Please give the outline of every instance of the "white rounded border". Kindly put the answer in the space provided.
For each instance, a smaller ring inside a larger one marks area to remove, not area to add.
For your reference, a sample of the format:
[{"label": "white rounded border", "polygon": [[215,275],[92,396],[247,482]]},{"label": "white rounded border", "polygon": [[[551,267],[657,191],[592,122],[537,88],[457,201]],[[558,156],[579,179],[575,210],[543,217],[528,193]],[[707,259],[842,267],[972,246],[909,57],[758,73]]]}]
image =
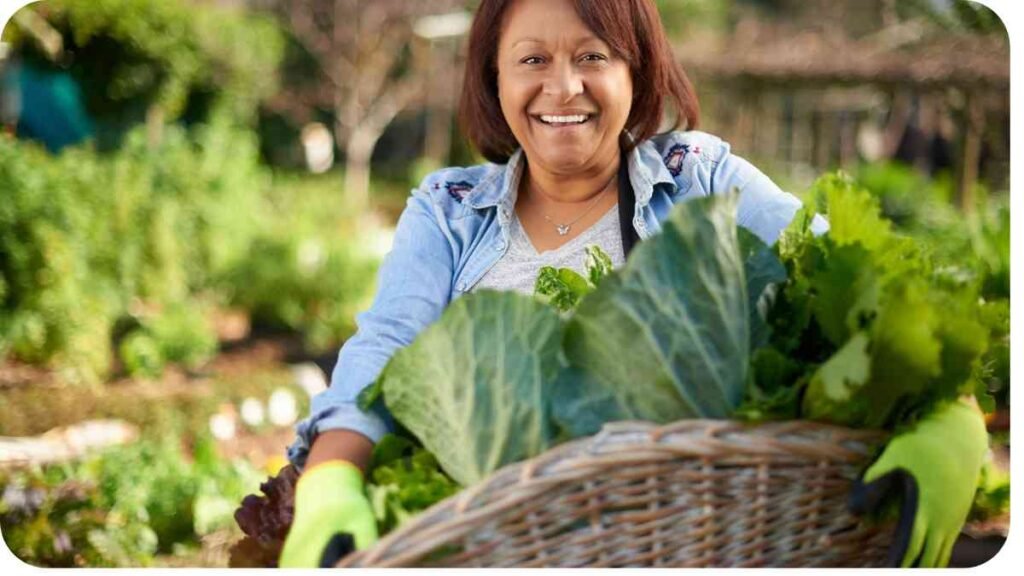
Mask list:
[{"label": "white rounded border", "polygon": [[[1023,69],[1024,52],[1020,49],[1021,38],[1018,31],[1021,0],[972,0],[991,8],[1001,18],[1010,39],[1011,57],[1011,167],[1010,182],[1011,204],[1011,253],[1024,254],[1024,233],[1014,233],[1019,228],[1014,225],[1015,215],[1024,209],[1022,196],[1024,189],[1019,184],[1020,179],[1014,177],[1014,169],[1023,167],[1021,145],[1022,115],[1024,111],[1017,86]],[[1020,530],[1013,530],[1014,519],[1019,520],[1024,512],[1022,485],[1024,471],[1019,448],[1011,456],[1011,492],[1017,496],[1011,498],[1011,529],[1007,541],[997,556],[981,566],[966,570],[994,574],[1017,573],[1024,562]],[[0,548],[0,574],[56,574],[58,570],[35,567],[20,561],[4,543]],[[1020,306],[1011,306],[1011,333],[1019,336],[1011,341],[1011,382],[1014,382],[1012,366],[1020,357],[1019,335],[1024,334],[1024,312]],[[0,0],[0,32],[17,10],[38,0]],[[1012,260],[1011,273],[1011,301],[1021,302],[1019,293],[1024,282],[1023,268]],[[1016,427],[1011,425],[1011,445],[1024,446],[1024,437],[1020,431],[1024,421],[1018,415]],[[199,569],[204,572],[222,574],[258,574],[265,573],[252,569]],[[1019,407],[1024,400],[1024,392],[1020,388],[1024,383],[1011,386],[1011,404]],[[748,572],[742,569],[701,569],[702,574],[724,572],[735,573]],[[597,569],[565,569],[568,575],[597,572]],[[115,575],[122,573],[111,569],[90,569],[90,573]],[[625,569],[625,571],[646,575],[663,569]],[[417,569],[416,574],[445,574],[441,569]],[[172,569],[146,569],[147,574],[171,573]],[[374,569],[363,572],[389,574],[395,572]],[[468,573],[487,572],[495,569],[470,569]],[[884,569],[869,569],[864,572],[885,573]],[[782,569],[757,569],[760,574]],[[625,573],[620,569],[614,571],[616,575]],[[1022,412],[1018,409],[1011,409],[1012,413]]]}]

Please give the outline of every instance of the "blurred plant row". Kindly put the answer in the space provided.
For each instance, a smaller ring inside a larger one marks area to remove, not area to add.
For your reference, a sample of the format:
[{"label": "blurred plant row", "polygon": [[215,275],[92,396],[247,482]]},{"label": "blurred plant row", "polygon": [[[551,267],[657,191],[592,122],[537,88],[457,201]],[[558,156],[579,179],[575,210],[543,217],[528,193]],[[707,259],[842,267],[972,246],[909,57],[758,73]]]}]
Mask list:
[{"label": "blurred plant row", "polygon": [[[95,384],[120,371],[133,376],[158,376],[168,362],[194,369],[218,351],[215,317],[227,308],[249,314],[254,325],[302,332],[312,352],[324,352],[351,334],[354,314],[370,295],[378,253],[367,249],[366,235],[380,232],[360,214],[348,209],[337,173],[316,178],[274,174],[261,161],[255,123],[260,103],[275,93],[286,40],[270,16],[202,4],[127,0],[55,0],[33,7],[29,19],[16,19],[3,35],[23,60],[48,70],[66,70],[82,88],[88,113],[96,125],[95,138],[54,155],[28,141],[0,138],[0,357],[55,368],[64,382]],[[32,18],[60,36],[62,49],[48,51],[31,25]]]},{"label": "blurred plant row", "polygon": [[251,312],[254,322],[301,331],[313,349],[323,350],[344,338],[352,331],[352,316],[371,291],[376,258],[356,238],[356,214],[345,214],[341,194],[327,178],[305,182],[273,177],[259,164],[253,135],[225,123],[213,123],[190,130],[170,126],[157,146],[148,145],[143,129],[130,132],[122,149],[102,156],[89,147],[72,148],[55,157],[34,146],[0,138],[0,189],[6,191],[0,214],[0,352],[25,362],[53,365],[70,382],[95,383],[109,376],[115,357],[131,375],[156,376],[168,361],[194,368],[216,352],[217,340],[210,313],[219,308],[240,308]]},{"label": "blurred plant row", "polygon": [[156,554],[186,554],[200,545],[202,538],[215,532],[234,529],[233,513],[239,500],[262,480],[261,472],[242,460],[225,460],[217,453],[214,441],[208,435],[200,436],[187,447],[182,435],[170,428],[165,434],[145,438],[129,446],[110,449],[76,463],[47,466],[11,474],[0,471],[0,518],[6,543],[17,556],[31,564],[46,566],[150,566]]}]

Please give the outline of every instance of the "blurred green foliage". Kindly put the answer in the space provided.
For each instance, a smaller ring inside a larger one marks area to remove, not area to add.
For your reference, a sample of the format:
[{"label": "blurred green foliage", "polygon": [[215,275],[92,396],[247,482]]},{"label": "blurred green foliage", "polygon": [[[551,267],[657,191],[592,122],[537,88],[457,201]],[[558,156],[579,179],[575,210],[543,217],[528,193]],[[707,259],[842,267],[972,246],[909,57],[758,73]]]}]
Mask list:
[{"label": "blurred green foliage", "polygon": [[308,349],[317,353],[326,351],[354,333],[354,315],[368,305],[375,286],[375,271],[382,255],[373,248],[374,236],[381,230],[360,228],[367,216],[346,208],[340,184],[344,180],[335,173],[318,176],[275,175],[273,185],[265,196],[263,207],[267,216],[261,220],[258,234],[249,247],[247,258],[237,261],[224,275],[217,286],[231,305],[251,311],[254,322],[266,326],[303,332]]},{"label": "blurred green foliage", "polygon": [[[339,223],[359,217],[339,211],[341,190],[322,181],[309,186],[296,179],[276,188],[270,172],[260,164],[257,137],[251,129],[259,102],[275,92],[285,38],[270,17],[203,4],[138,0],[54,0],[27,9],[37,10],[65,39],[63,61],[47,63],[30,38],[12,25],[4,36],[26,57],[48,65],[66,66],[84,87],[90,112],[118,135],[109,154],[102,134],[97,143],[66,150],[56,157],[30,145],[0,138],[0,189],[11,192],[0,213],[0,355],[60,369],[64,381],[95,384],[108,376],[116,352],[128,374],[158,376],[169,361],[195,368],[216,352],[216,340],[206,312],[222,305],[251,308],[257,322],[303,331],[319,350],[336,344],[353,330],[353,305],[369,286],[376,260],[352,253],[355,240]],[[316,248],[315,261],[309,262],[310,244]],[[156,125],[146,113],[157,109]],[[165,124],[180,117],[185,125]]]},{"label": "blurred green foliage", "polygon": [[151,317],[143,318],[140,327],[132,331],[121,343],[120,352],[127,373],[134,376],[158,377],[162,372],[166,362],[178,363],[189,368],[197,368],[217,351],[218,343],[215,331],[208,319],[210,315],[208,307],[189,306],[177,303]]},{"label": "blurred green foliage", "polygon": [[[98,382],[110,369],[113,322],[132,313],[133,304],[141,300],[161,308],[173,304],[186,307],[192,295],[211,286],[215,278],[243,257],[257,230],[254,209],[269,181],[257,164],[255,143],[249,133],[221,124],[201,127],[192,137],[180,128],[169,129],[157,147],[148,146],[140,129],[129,134],[124,148],[109,156],[100,156],[88,147],[75,148],[55,157],[34,146],[0,137],[0,186],[6,193],[0,210],[0,272],[5,287],[0,302],[0,338],[11,355],[29,363],[50,363],[64,371],[67,381]],[[170,355],[194,361],[208,345],[189,351],[176,350]],[[162,333],[182,341],[190,339],[177,330],[165,329]]]},{"label": "blurred green foliage", "polygon": [[221,459],[210,436],[201,435],[186,443],[179,426],[169,428],[130,445],[112,448],[79,462],[0,474],[0,515],[6,543],[17,556],[31,564],[45,566],[149,566],[155,553],[169,553],[185,546],[197,546],[202,535],[233,527],[234,504],[258,486],[262,475],[246,463]]},{"label": "blurred green foliage", "polygon": [[[36,10],[63,36],[65,53],[60,62],[50,63],[68,68],[85,89],[88,110],[99,120],[118,126],[140,121],[151,107],[160,108],[167,120],[174,120],[189,110],[199,121],[222,114],[244,123],[253,122],[259,101],[274,94],[278,86],[278,67],[284,52],[284,37],[275,22],[267,16],[196,2],[136,0],[50,0],[24,9]],[[5,37],[18,51],[40,62],[48,60],[14,23]]]},{"label": "blurred green foliage", "polygon": [[6,191],[0,210],[0,352],[26,362],[53,365],[68,382],[97,383],[109,374],[113,351],[119,351],[130,374],[157,374],[165,361],[195,367],[217,350],[212,329],[201,313],[218,306],[234,306],[252,310],[256,321],[302,331],[318,350],[338,343],[354,329],[353,316],[371,288],[378,255],[364,251],[352,223],[362,215],[344,212],[338,179],[273,178],[259,163],[255,135],[224,120],[190,129],[169,125],[157,146],[149,145],[141,128],[130,132],[122,149],[105,156],[87,147],[72,148],[55,157],[32,145],[0,137],[0,188]]}]

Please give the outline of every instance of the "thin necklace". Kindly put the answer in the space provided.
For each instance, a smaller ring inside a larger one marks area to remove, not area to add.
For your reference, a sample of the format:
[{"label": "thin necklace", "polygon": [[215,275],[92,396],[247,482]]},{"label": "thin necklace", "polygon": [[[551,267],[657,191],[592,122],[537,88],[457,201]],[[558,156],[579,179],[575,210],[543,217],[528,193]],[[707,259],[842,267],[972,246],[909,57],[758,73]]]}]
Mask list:
[{"label": "thin necklace", "polygon": [[557,223],[545,214],[541,214],[548,222],[554,225],[559,235],[564,236],[568,234],[573,224],[574,224],[582,218],[595,206],[597,202],[609,188],[611,183],[615,180],[616,174],[595,197],[590,203],[586,210],[577,217],[568,223],[562,224]]}]

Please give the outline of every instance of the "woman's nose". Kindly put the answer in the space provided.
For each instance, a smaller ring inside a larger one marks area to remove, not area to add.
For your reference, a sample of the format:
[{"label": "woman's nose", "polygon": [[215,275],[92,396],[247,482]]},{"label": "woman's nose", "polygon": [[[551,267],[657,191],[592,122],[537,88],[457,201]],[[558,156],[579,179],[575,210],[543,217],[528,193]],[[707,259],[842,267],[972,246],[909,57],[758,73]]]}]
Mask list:
[{"label": "woman's nose", "polygon": [[544,82],[544,94],[553,96],[562,102],[567,102],[577,95],[583,92],[583,83],[582,79],[571,63],[563,62],[552,67],[551,72]]}]

